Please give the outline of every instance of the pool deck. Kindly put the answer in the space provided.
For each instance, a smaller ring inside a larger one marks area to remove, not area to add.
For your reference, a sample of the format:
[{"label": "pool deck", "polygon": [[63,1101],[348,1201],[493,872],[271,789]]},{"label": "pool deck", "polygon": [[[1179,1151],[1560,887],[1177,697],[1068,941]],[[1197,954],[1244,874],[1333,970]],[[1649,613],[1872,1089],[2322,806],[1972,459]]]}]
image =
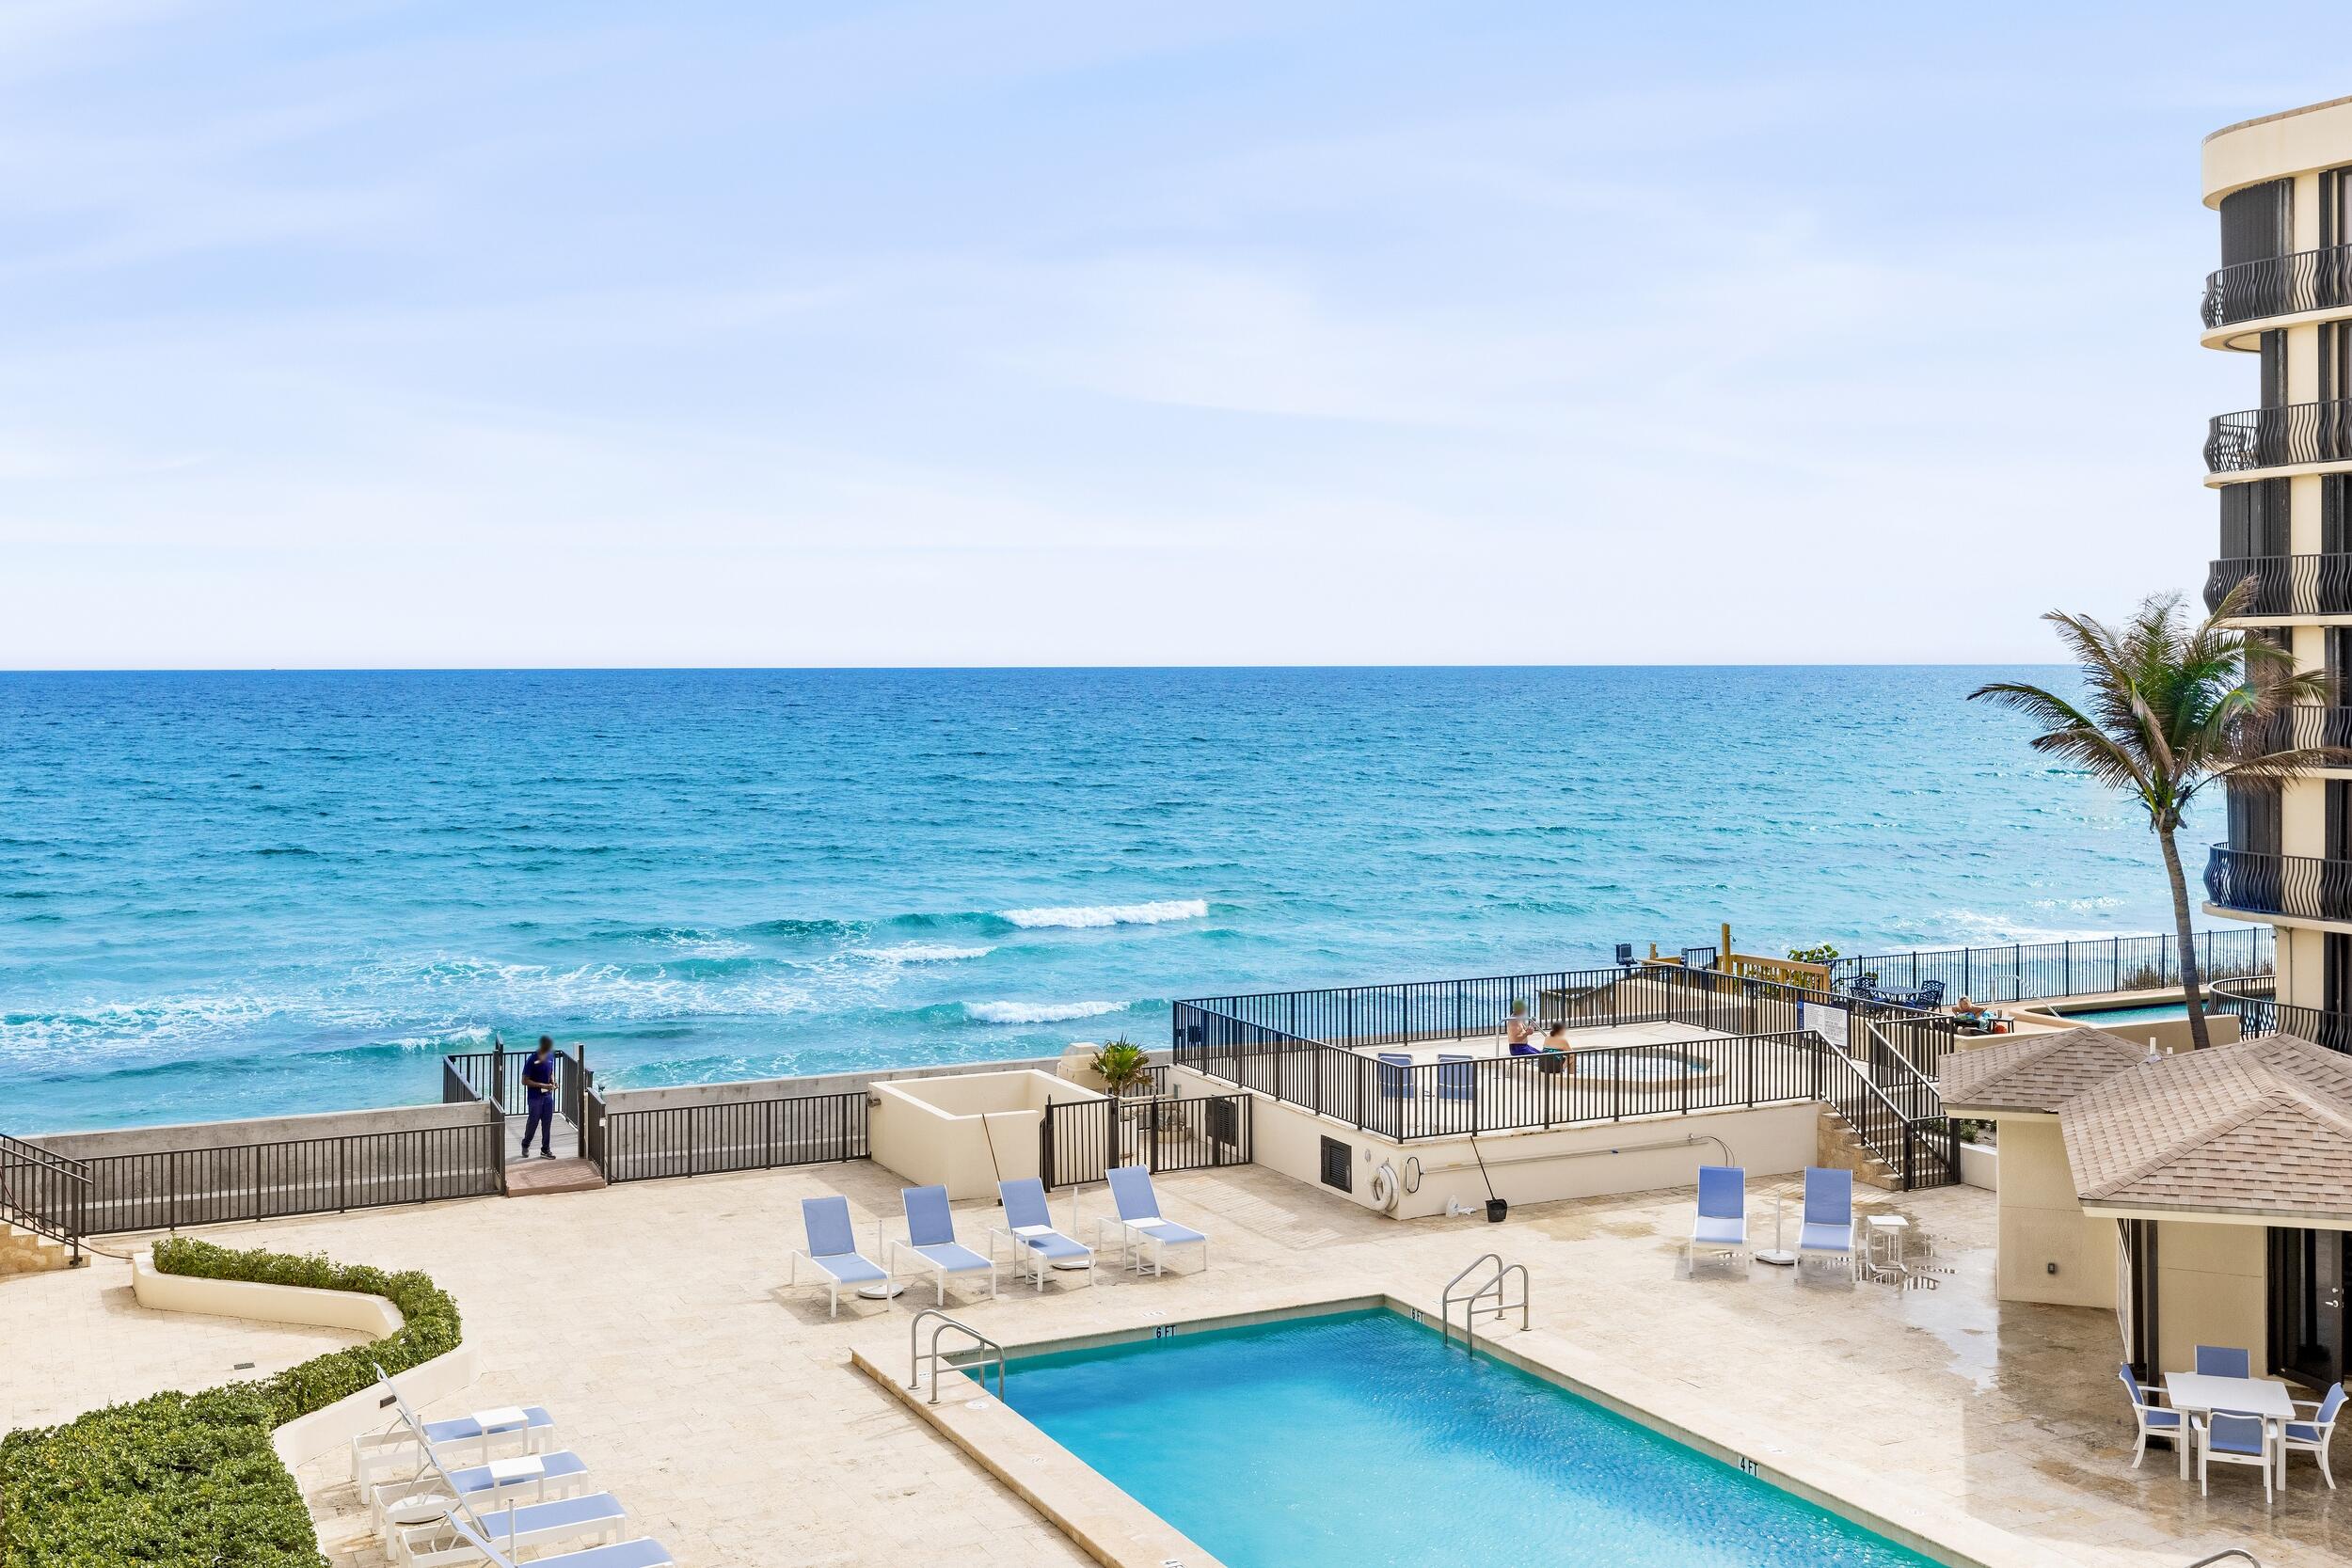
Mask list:
[{"label": "pool deck", "polygon": [[[1535,1331],[1495,1338],[1791,1474],[1835,1480],[1885,1516],[1947,1517],[1986,1561],[2177,1568],[2228,1544],[2250,1548],[2268,1568],[2303,1568],[2352,1559],[2352,1502],[2339,1503],[2306,1458],[2293,1463],[2291,1490],[2267,1513],[2251,1471],[2221,1472],[2204,1500],[2161,1449],[2135,1473],[2111,1314],[1993,1300],[1993,1195],[1968,1188],[1872,1197],[1912,1219],[1953,1273],[1934,1291],[1909,1291],[1766,1268],[1682,1270],[1689,1190],[1516,1208],[1502,1227],[1470,1218],[1395,1223],[1255,1166],[1160,1178],[1164,1208],[1216,1238],[1212,1271],[1145,1280],[1103,1271],[1099,1288],[1008,1289],[999,1302],[949,1303],[958,1315],[1014,1346],[1369,1294],[1432,1306],[1444,1280],[1489,1247],[1529,1266]],[[829,1322],[821,1291],[783,1290],[803,1196],[846,1193],[866,1240],[878,1215],[897,1213],[897,1180],[859,1163],[214,1227],[208,1237],[429,1271],[458,1298],[484,1375],[435,1415],[528,1400],[555,1410],[563,1440],[689,1568],[961,1560],[1049,1565],[1090,1560],[1072,1541],[882,1385],[850,1366],[853,1348],[884,1369],[903,1366],[910,1321],[933,1299],[928,1286],[889,1304],[849,1303]],[[0,1409],[29,1421],[160,1387],[225,1380],[237,1359],[279,1366],[343,1337],[147,1312],[128,1302],[125,1265],[104,1258],[84,1272],[0,1281],[0,1343],[64,1346],[67,1354],[0,1357]],[[301,1472],[336,1568],[376,1568],[343,1459],[329,1455]],[[977,1243],[993,1208],[962,1204],[958,1224]],[[1774,1181],[1750,1195],[1768,1240]],[[1097,1188],[1080,1196],[1087,1234],[1106,1202]]]}]

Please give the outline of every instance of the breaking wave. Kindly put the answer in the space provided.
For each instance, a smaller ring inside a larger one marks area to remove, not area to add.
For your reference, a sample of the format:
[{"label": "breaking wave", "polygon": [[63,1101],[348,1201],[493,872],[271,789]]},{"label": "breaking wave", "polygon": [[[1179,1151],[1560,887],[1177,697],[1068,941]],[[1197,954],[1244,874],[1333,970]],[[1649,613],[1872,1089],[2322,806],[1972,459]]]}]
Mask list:
[{"label": "breaking wave", "polygon": [[1088,928],[1129,925],[1152,925],[1206,917],[1209,906],[1204,898],[1148,901],[1120,905],[1040,907],[1001,911],[1000,917],[1018,928]]},{"label": "breaking wave", "polygon": [[1005,1024],[1049,1023],[1090,1018],[1125,1010],[1127,1004],[1105,1001],[1092,1001],[1059,1004],[1041,1004],[1006,1001],[963,1004],[966,1015],[976,1022]]}]

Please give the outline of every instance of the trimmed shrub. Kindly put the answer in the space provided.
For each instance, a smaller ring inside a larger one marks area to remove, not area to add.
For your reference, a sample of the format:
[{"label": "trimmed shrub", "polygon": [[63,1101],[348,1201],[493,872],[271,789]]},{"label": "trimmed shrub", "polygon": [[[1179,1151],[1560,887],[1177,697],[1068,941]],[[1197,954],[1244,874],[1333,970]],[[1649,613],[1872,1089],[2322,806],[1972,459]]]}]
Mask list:
[{"label": "trimmed shrub", "polygon": [[406,1320],[402,1330],[380,1342],[326,1353],[264,1380],[234,1383],[193,1395],[171,1392],[95,1411],[55,1428],[14,1432],[0,1440],[0,1568],[326,1568],[300,1489],[271,1447],[272,1429],[361,1390],[373,1382],[375,1366],[395,1373],[446,1353],[460,1342],[460,1320],[454,1302],[424,1275],[335,1263],[324,1257],[229,1249],[190,1238],[173,1237],[153,1248],[155,1267],[167,1274],[368,1292],[391,1300]]}]

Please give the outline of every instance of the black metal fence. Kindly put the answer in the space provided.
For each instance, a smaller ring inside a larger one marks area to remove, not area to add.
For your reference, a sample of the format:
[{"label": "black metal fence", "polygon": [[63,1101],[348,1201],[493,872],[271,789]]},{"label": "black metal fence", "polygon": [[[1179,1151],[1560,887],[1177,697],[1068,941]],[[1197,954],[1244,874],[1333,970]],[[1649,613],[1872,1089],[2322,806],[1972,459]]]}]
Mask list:
[{"label": "black metal fence", "polygon": [[479,1125],[410,1130],[198,1148],[96,1156],[80,1163],[89,1180],[84,1202],[85,1234],[158,1229],[499,1194],[503,1190],[502,1131],[487,1118]]},{"label": "black metal fence", "polygon": [[2210,473],[2242,472],[2271,467],[2352,460],[2352,400],[2331,400],[2259,408],[2217,416],[2211,420],[2203,454]]},{"label": "black metal fence", "polygon": [[[496,1104],[505,1116],[525,1116],[528,1111],[528,1091],[521,1073],[532,1053],[501,1050],[451,1053],[443,1057],[443,1103],[461,1103],[469,1100]],[[571,1051],[560,1050],[553,1053],[558,1113],[576,1124],[583,1117],[583,1094],[591,1079],[580,1058]]]},{"label": "black metal fence", "polygon": [[2339,245],[2252,261],[2226,267],[2208,276],[2201,309],[2203,325],[2210,329],[2249,321],[2339,308],[2352,301],[2352,245]]},{"label": "black metal fence", "polygon": [[68,1244],[78,1260],[80,1238],[88,1233],[87,1207],[92,1182],[87,1164],[15,1138],[0,1134],[0,1220]]},{"label": "black metal fence", "polygon": [[850,1092],[638,1110],[612,1110],[592,1087],[585,1095],[581,1150],[609,1182],[701,1175],[866,1158],[869,1152],[866,1090]]},{"label": "black metal fence", "polygon": [[[1843,987],[1874,975],[1873,985],[1913,990],[1933,979],[1944,982],[1947,1003],[1964,995],[1978,1001],[2010,1002],[2078,994],[2161,988],[2180,982],[2179,943],[2168,933],[1998,946],[1915,951],[1839,958],[1831,965],[1834,982]],[[2266,927],[2249,926],[2195,933],[2199,972],[2208,978],[2269,973],[2274,961],[2274,933]]]},{"label": "black metal fence", "polygon": [[1142,1164],[1155,1173],[1221,1167],[1250,1163],[1253,1153],[1252,1097],[1239,1093],[1186,1099],[1160,1096],[1120,1100],[1056,1101],[1046,1106],[1040,1122],[1039,1171],[1046,1186],[1057,1187],[1103,1180],[1111,1165]]}]

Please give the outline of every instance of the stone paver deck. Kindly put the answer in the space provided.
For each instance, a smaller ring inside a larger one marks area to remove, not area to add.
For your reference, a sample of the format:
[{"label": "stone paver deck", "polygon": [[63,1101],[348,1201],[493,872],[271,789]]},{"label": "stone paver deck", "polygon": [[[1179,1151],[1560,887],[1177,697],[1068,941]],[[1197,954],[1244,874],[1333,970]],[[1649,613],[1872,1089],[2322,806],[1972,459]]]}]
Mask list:
[{"label": "stone paver deck", "polygon": [[266,1376],[329,1350],[364,1341],[367,1336],[341,1330],[149,1310],[134,1300],[128,1267],[115,1259],[95,1256],[84,1269],[0,1278],[0,1430],[55,1424],[92,1408],[171,1389],[189,1391],[241,1379]]},{"label": "stone paver deck", "polygon": [[[1161,1177],[1164,1207],[1216,1237],[1216,1269],[1141,1281],[1104,1271],[1100,1289],[1018,1290],[957,1309],[983,1330],[1015,1343],[1324,1296],[1386,1291],[1425,1299],[1477,1253],[1496,1246],[1532,1270],[1537,1327],[1646,1378],[1696,1388],[1749,1453],[1819,1453],[2074,1560],[2106,1568],[2177,1568],[2223,1544],[2248,1545],[2271,1568],[2340,1563],[2352,1555],[2352,1506],[2325,1492],[2308,1459],[2295,1462],[2292,1491],[2266,1515],[2253,1473],[2232,1469],[2202,1501],[2161,1451],[2134,1473],[2113,1319],[2103,1311],[1996,1304],[1992,1295],[1993,1196],[1969,1188],[1888,1196],[1956,1271],[1936,1291],[1905,1291],[1768,1269],[1681,1272],[1688,1191],[1516,1208],[1501,1227],[1470,1218],[1397,1224],[1257,1167]],[[903,1357],[907,1324],[932,1299],[928,1287],[888,1304],[849,1303],[829,1322],[821,1292],[783,1291],[803,1196],[847,1193],[864,1242],[897,1207],[897,1180],[864,1163],[222,1227],[214,1238],[428,1270],[458,1298],[485,1375],[435,1413],[532,1400],[555,1409],[564,1441],[687,1565],[844,1565],[958,1559],[1055,1565],[1087,1560],[1064,1537],[846,1362],[850,1344]],[[0,1287],[0,1341],[82,1335],[122,1269],[105,1264],[40,1295]],[[338,1568],[373,1568],[339,1457],[304,1467]],[[196,1360],[184,1320],[135,1325],[183,1348],[158,1355]],[[993,1208],[961,1206],[965,1239],[977,1243]],[[1087,1235],[1104,1198],[1084,1194]],[[1769,1183],[1753,1209],[1770,1234]]]}]

